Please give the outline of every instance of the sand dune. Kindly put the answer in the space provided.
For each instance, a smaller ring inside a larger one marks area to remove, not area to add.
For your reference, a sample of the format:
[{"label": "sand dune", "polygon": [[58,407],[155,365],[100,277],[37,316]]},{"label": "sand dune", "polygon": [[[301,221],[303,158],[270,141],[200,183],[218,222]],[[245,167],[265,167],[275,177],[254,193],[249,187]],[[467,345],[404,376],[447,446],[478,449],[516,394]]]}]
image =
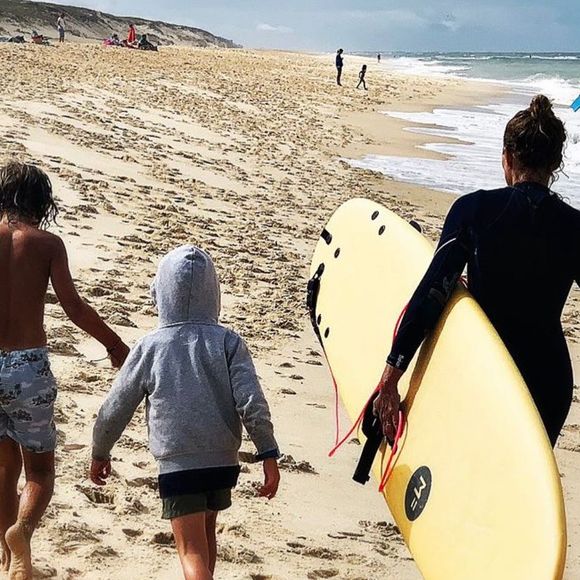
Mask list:
[{"label": "sand dune", "polygon": [[131,17],[117,16],[100,11],[82,7],[25,0],[0,0],[0,35],[12,36],[23,35],[29,40],[32,29],[52,40],[59,40],[56,25],[59,15],[64,12],[66,19],[67,42],[101,42],[115,32],[124,39],[130,23],[134,23],[140,34],[147,34],[149,39],[156,44],[230,48],[238,46],[231,41],[212,34],[199,28]]}]

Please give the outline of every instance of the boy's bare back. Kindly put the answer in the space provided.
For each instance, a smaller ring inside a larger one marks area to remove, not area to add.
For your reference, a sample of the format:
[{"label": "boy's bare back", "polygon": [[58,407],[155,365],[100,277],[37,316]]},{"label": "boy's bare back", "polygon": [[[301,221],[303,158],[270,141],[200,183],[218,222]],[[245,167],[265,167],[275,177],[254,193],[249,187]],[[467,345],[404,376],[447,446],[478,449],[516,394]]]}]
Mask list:
[{"label": "boy's bare back", "polygon": [[17,351],[45,347],[47,341],[43,323],[46,292],[50,280],[60,303],[69,319],[77,326],[98,340],[107,350],[114,366],[118,367],[124,362],[129,350],[122,340],[77,293],[68,265],[67,253],[63,242],[59,237],[46,231],[44,227],[56,221],[58,209],[54,201],[50,179],[42,170],[32,165],[12,161],[0,168],[0,351]]},{"label": "boy's bare back", "polygon": [[0,349],[5,351],[20,350],[46,346],[46,336],[43,323],[45,297],[49,280],[52,278],[56,293],[66,299],[70,293],[72,283],[68,269],[65,249],[63,243],[57,236],[22,222],[10,221],[5,217],[0,224]]}]

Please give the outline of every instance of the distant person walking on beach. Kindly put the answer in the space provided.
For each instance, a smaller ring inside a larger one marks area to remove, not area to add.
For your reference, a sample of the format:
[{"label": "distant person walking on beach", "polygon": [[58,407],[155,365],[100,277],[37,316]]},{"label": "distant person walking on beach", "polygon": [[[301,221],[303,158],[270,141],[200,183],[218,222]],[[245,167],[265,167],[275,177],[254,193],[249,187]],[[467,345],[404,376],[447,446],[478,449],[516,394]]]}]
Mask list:
[{"label": "distant person walking on beach", "polygon": [[64,43],[65,39],[65,14],[61,13],[57,21],[57,28],[59,36],[59,43]]},{"label": "distant person walking on beach", "polygon": [[397,333],[380,383],[381,389],[375,407],[387,438],[394,441],[398,424],[400,399],[397,384],[424,339],[437,324],[466,266],[469,290],[487,315],[511,354],[529,389],[553,446],[557,441],[573,400],[573,371],[561,321],[561,313],[574,282],[580,283],[580,213],[550,189],[557,172],[562,168],[566,131],[562,122],[554,113],[550,99],[538,94],[527,109],[519,111],[507,124],[504,135],[502,163],[507,187],[488,191],[482,190],[460,197],[452,206],[447,216],[437,251],[427,271],[412,297]]},{"label": "distant person walking on beach", "polygon": [[381,55],[382,54],[378,53],[377,58],[378,63],[380,64],[381,60]]},{"label": "distant person walking on beach", "polygon": [[[55,476],[55,451],[57,435],[54,419],[54,405],[57,394],[57,385],[51,370],[44,327],[44,308],[49,280],[60,303],[70,320],[105,346],[114,366],[120,367],[129,351],[121,339],[78,294],[69,270],[66,248],[59,237],[43,229],[56,218],[57,208],[53,199],[51,183],[45,173],[31,165],[12,162],[0,168],[0,269],[2,276],[0,289],[0,571],[8,571],[10,580],[33,580],[30,540],[52,498]],[[18,484],[23,466],[26,480],[23,490],[19,495]]]},{"label": "distant person walking on beach", "polygon": [[367,70],[367,66],[365,63],[362,67],[361,71],[359,73],[359,81],[356,88],[359,89],[361,85],[361,83],[365,91],[367,88],[365,78]]},{"label": "distant person walking on beach", "polygon": [[242,423],[257,449],[256,460],[263,462],[264,482],[257,495],[271,499],[276,495],[280,479],[277,462],[279,453],[268,405],[260,385],[251,356],[242,338],[218,323],[221,299],[217,273],[209,255],[197,247],[189,245],[174,249],[162,259],[152,286],[152,296],[159,314],[159,326],[135,345],[100,410],[93,432],[91,479],[96,485],[104,485],[111,472],[110,452],[142,401],[146,400],[149,446],[159,466],[159,490],[162,506],[162,518],[171,522],[185,580],[212,580],[216,561],[216,522],[218,513],[232,506],[231,496],[240,472],[238,451],[242,443]]},{"label": "distant person walking on beach", "polygon": [[337,85],[342,86],[341,81],[343,65],[343,50],[342,48],[337,51],[336,59],[335,60],[337,71]]}]

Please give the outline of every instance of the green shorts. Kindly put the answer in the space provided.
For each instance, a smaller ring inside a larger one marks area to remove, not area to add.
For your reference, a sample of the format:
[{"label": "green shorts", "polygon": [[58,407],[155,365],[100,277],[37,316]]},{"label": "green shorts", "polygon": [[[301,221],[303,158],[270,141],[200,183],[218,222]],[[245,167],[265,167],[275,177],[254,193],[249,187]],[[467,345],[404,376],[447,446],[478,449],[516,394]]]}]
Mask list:
[{"label": "green shorts", "polygon": [[229,487],[228,489],[175,496],[162,499],[163,510],[162,511],[162,518],[171,520],[180,517],[197,513],[209,511],[223,511],[232,506],[232,491]]}]

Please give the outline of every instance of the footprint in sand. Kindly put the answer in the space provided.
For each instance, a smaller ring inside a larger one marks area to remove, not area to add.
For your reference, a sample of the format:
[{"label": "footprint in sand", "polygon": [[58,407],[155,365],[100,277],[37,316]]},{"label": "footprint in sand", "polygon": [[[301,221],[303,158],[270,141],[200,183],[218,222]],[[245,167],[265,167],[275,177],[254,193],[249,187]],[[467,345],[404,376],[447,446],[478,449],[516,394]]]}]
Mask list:
[{"label": "footprint in sand", "polygon": [[114,495],[110,492],[103,490],[91,488],[92,487],[77,486],[77,489],[83,493],[87,497],[91,503],[99,505],[112,505],[115,503],[115,499]]},{"label": "footprint in sand", "polygon": [[127,528],[123,528],[122,531],[127,537],[131,538],[135,538],[140,536],[143,534],[143,530],[138,530]]},{"label": "footprint in sand", "polygon": [[151,543],[158,545],[165,546],[175,546],[175,540],[172,532],[158,532],[151,538]]},{"label": "footprint in sand", "polygon": [[222,561],[235,564],[258,564],[262,563],[262,559],[253,551],[247,548],[236,548],[230,545],[223,545],[218,547],[218,558]]},{"label": "footprint in sand", "polygon": [[314,570],[308,573],[307,578],[311,580],[322,578],[333,578],[339,575],[339,571],[335,569],[322,569],[318,570]]},{"label": "footprint in sand", "polygon": [[231,525],[226,528],[224,528],[227,532],[239,537],[246,538],[250,537],[244,526],[240,524],[234,524],[232,525]]},{"label": "footprint in sand", "polygon": [[342,558],[341,552],[322,547],[310,547],[298,542],[287,542],[287,545],[293,553],[299,554],[305,556],[325,560],[337,560]]},{"label": "footprint in sand", "polygon": [[306,473],[315,475],[319,474],[309,462],[305,461],[297,461],[290,455],[284,455],[280,458],[279,463],[280,469],[291,472]]},{"label": "footprint in sand", "polygon": [[103,558],[117,558],[119,555],[115,549],[110,546],[99,546],[91,552],[90,557],[92,559],[100,560]]},{"label": "footprint in sand", "polygon": [[153,491],[158,491],[158,479],[153,477],[138,477],[130,480],[128,478],[125,483],[130,487],[146,487]]},{"label": "footprint in sand", "polygon": [[321,361],[315,360],[308,360],[307,359],[306,364],[313,366],[323,366],[323,364]]}]

